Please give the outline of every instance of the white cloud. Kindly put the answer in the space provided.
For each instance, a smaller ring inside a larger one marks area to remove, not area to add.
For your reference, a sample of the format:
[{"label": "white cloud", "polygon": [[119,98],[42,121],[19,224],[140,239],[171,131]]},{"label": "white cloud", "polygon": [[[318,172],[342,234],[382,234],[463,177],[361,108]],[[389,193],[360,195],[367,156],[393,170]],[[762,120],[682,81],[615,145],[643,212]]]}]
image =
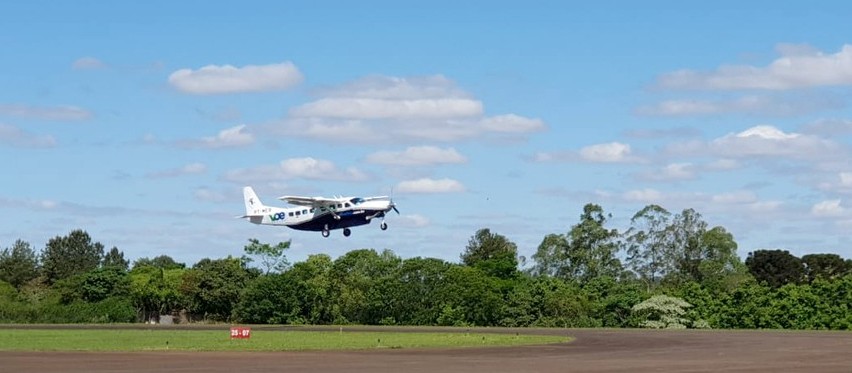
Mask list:
[{"label": "white cloud", "polygon": [[521,138],[530,133],[544,130],[547,126],[539,119],[528,118],[514,114],[485,116],[482,102],[473,98],[455,85],[453,81],[439,75],[423,77],[398,77],[372,76],[360,79],[335,87],[318,90],[319,98],[291,109],[287,118],[264,127],[267,131],[284,136],[300,136],[325,141],[340,141],[366,143],[417,141],[452,141],[491,136]]},{"label": "white cloud", "polygon": [[841,172],[840,174],[839,172],[840,185],[844,187],[852,187],[852,172]]},{"label": "white cloud", "polygon": [[367,156],[367,162],[379,164],[399,166],[413,166],[443,164],[453,164],[464,163],[468,160],[453,148],[443,148],[432,146],[417,146],[415,147],[409,147],[405,150],[400,152],[386,151],[375,152]]},{"label": "white cloud", "polygon": [[639,202],[649,204],[653,203],[657,204],[661,203],[664,198],[663,194],[659,191],[654,189],[642,189],[640,190],[632,190],[625,192],[622,196],[624,200],[632,202]]},{"label": "white cloud", "polygon": [[794,97],[764,96],[755,96],[751,95],[729,100],[703,100],[689,99],[664,101],[652,106],[639,107],[635,112],[640,115],[659,116],[683,116],[739,113],[778,116],[786,116],[799,115],[816,111],[844,107],[845,103],[841,100],[827,95],[813,96],[798,95]]},{"label": "white cloud", "polygon": [[[743,65],[735,66],[722,66],[712,72],[701,72],[690,70],[682,70],[662,75],[658,80],[658,85],[664,88],[677,89],[724,90],[759,89],[770,90],[783,90],[822,86],[839,86],[852,84],[852,45],[844,45],[836,54],[826,54],[814,51],[805,52],[805,48],[790,48],[786,45],[780,48],[781,57],[775,60],[765,67],[759,67]],[[789,53],[794,49],[796,53]]]},{"label": "white cloud", "polygon": [[104,63],[98,59],[93,57],[83,57],[78,59],[72,64],[72,68],[76,70],[97,69],[101,69],[107,67]]},{"label": "white cloud", "polygon": [[803,127],[803,132],[816,135],[830,136],[845,135],[852,134],[852,120],[835,119],[831,120],[823,119],[808,124]]},{"label": "white cloud", "polygon": [[305,158],[292,158],[283,160],[277,165],[268,165],[249,168],[232,170],[226,173],[225,179],[232,182],[247,183],[253,181],[277,181],[289,179],[356,181],[363,181],[369,179],[366,174],[356,168],[340,169],[331,161],[307,157]]},{"label": "white cloud", "polygon": [[429,226],[431,223],[430,219],[421,215],[415,214],[407,214],[399,217],[398,221],[401,226],[407,227],[418,228],[422,227]]},{"label": "white cloud", "polygon": [[527,133],[541,131],[545,129],[546,127],[541,119],[531,119],[512,114],[508,114],[491,117],[483,118],[481,124],[484,129],[490,131],[508,133]]},{"label": "white cloud", "polygon": [[710,202],[718,204],[733,204],[737,205],[750,204],[758,202],[757,196],[754,192],[745,190],[731,192],[713,195]]},{"label": "white cloud", "polygon": [[674,181],[691,180],[696,178],[696,166],[690,163],[671,163],[653,171],[652,172],[640,175],[639,178],[643,180],[660,181]]},{"label": "white cloud", "polygon": [[630,145],[617,142],[612,142],[610,143],[598,144],[584,147],[580,149],[579,154],[582,159],[590,162],[603,163],[617,163],[634,162],[638,159],[632,156],[631,146]]},{"label": "white cloud", "polygon": [[153,178],[165,178],[182,176],[184,175],[201,174],[207,171],[206,165],[199,163],[191,163],[178,168],[171,169],[150,173],[146,176]]},{"label": "white cloud", "polygon": [[246,131],[246,125],[239,125],[234,127],[228,128],[221,131],[215,136],[208,137],[204,137],[200,140],[184,141],[178,143],[180,146],[192,148],[206,148],[211,149],[241,147],[253,144],[255,139],[253,134]]},{"label": "white cloud", "polygon": [[331,97],[386,99],[396,100],[438,98],[470,98],[470,95],[456,86],[455,82],[441,75],[406,77],[397,77],[377,75],[371,75],[335,87],[323,89],[319,92],[322,96]]},{"label": "white cloud", "polygon": [[714,153],[730,157],[749,157],[753,156],[786,157],[801,159],[821,158],[838,149],[837,144],[814,136],[795,133],[786,133],[772,126],[764,125],[753,127],[739,133],[733,133],[714,140],[708,145]]},{"label": "white cloud", "polygon": [[448,193],[465,192],[465,187],[460,182],[449,178],[439,179],[423,178],[419,179],[400,182],[394,189],[402,193]]},{"label": "white cloud", "polygon": [[56,146],[57,142],[52,136],[46,135],[36,135],[25,131],[15,126],[0,123],[0,145],[6,145],[11,147],[24,148],[46,148]]},{"label": "white cloud", "polygon": [[63,105],[51,107],[42,107],[19,104],[0,104],[0,115],[6,115],[32,119],[56,121],[68,121],[87,120],[93,117],[92,113],[79,107],[70,105]]},{"label": "white cloud", "polygon": [[291,110],[290,114],[295,117],[318,117],[360,119],[441,119],[480,116],[483,110],[481,102],[475,100],[459,98],[429,99],[415,99],[399,100],[364,98],[324,98],[319,100],[302,105]]},{"label": "white cloud", "polygon": [[197,94],[219,94],[284,90],[299,84],[303,78],[301,73],[292,62],[287,61],[282,63],[265,65],[248,65],[243,67],[208,65],[197,70],[183,69],[173,72],[168,79],[170,84],[184,93]]},{"label": "white cloud", "polygon": [[211,202],[224,202],[228,200],[228,199],[223,193],[216,191],[211,190],[207,188],[202,187],[197,189],[194,194],[195,198],[202,201]]},{"label": "white cloud", "polygon": [[844,209],[841,205],[841,199],[836,199],[834,200],[828,200],[817,203],[812,207],[811,211],[812,215],[819,217],[833,217],[843,215]]}]

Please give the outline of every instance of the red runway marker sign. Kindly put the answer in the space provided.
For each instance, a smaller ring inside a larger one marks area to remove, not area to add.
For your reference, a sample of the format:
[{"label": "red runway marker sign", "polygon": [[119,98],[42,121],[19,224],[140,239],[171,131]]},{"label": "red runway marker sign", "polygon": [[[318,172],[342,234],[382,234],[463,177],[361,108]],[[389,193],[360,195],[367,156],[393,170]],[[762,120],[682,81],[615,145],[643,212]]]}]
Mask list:
[{"label": "red runway marker sign", "polygon": [[230,332],[230,337],[233,339],[249,339],[251,334],[251,329],[246,327],[231,327]]}]

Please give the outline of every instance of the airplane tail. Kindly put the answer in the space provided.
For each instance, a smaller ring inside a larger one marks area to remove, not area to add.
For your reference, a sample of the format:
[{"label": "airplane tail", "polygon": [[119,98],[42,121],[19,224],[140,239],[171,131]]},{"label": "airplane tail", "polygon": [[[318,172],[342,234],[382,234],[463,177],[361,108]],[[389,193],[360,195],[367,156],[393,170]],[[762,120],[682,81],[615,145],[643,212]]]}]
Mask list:
[{"label": "airplane tail", "polygon": [[244,200],[246,212],[244,218],[255,216],[262,216],[261,210],[265,207],[257,196],[252,187],[248,186],[243,188]]}]

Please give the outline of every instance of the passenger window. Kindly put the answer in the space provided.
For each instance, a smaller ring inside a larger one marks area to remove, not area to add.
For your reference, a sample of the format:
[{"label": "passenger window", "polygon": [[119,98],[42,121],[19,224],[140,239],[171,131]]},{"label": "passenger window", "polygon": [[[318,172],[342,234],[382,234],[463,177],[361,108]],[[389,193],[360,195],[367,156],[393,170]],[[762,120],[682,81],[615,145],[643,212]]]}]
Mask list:
[{"label": "passenger window", "polygon": [[296,216],[300,216],[300,211],[297,211],[295,212]]},{"label": "passenger window", "polygon": [[293,212],[289,212],[288,216],[289,215],[291,217],[295,216],[294,215],[294,213]]},{"label": "passenger window", "polygon": [[345,207],[347,207],[347,208],[351,206],[349,203],[345,203]]}]

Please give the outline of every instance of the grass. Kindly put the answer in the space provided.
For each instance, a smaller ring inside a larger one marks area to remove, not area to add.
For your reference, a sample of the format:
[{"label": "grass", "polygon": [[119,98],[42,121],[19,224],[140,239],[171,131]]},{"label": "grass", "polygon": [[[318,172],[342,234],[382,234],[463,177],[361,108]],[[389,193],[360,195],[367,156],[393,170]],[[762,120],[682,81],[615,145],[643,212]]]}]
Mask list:
[{"label": "grass", "polygon": [[557,336],[525,335],[486,333],[352,332],[322,331],[286,331],[252,330],[250,340],[230,339],[229,330],[103,330],[81,329],[76,330],[60,329],[45,330],[31,329],[0,329],[0,351],[165,351],[169,350],[184,351],[284,351],[407,348],[450,348],[542,344],[567,342],[570,338]]}]

